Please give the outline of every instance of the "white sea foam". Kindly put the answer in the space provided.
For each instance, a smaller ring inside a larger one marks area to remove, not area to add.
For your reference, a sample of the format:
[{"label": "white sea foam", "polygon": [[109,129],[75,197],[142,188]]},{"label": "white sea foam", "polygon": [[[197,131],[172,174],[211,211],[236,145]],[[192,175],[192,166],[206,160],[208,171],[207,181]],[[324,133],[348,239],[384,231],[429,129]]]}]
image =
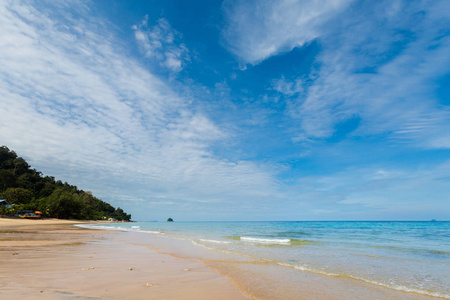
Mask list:
[{"label": "white sea foam", "polygon": [[164,234],[164,233],[157,231],[142,230],[138,231],[140,232],[154,234]]},{"label": "white sea foam", "polygon": [[89,228],[93,227],[88,225],[82,224],[78,224],[74,225],[76,227],[85,228]]},{"label": "white sea foam", "polygon": [[371,280],[357,276],[346,274],[338,274],[308,267],[286,263],[278,262],[277,264],[281,266],[293,268],[297,270],[319,274],[327,276],[337,277],[338,276],[343,276],[367,283],[384,287],[389,288],[395,290],[406,292],[416,293],[429,296],[438,297],[448,299],[450,299],[450,295],[437,292],[428,291],[394,284],[388,284],[380,282],[373,280]]},{"label": "white sea foam", "polygon": [[281,266],[293,268],[297,270],[319,274],[329,276],[333,276],[333,277],[341,275],[339,274],[333,273],[331,272],[327,272],[322,270],[309,267],[307,267],[299,265],[277,262],[277,264]]},{"label": "white sea foam", "polygon": [[199,239],[199,241],[211,243],[222,244],[229,244],[232,242],[224,241],[215,240],[205,239]]},{"label": "white sea foam", "polygon": [[193,240],[190,242],[195,245],[206,249],[223,253],[230,254],[242,257],[244,257],[256,260],[260,260],[261,258],[254,256],[242,253],[236,252],[229,250],[221,249],[210,246],[205,245],[197,242],[198,241]]},{"label": "white sea foam", "polygon": [[127,231],[127,229],[126,228],[110,226],[95,225],[85,224],[78,224],[74,226],[84,228],[100,230],[112,230],[123,231]]},{"label": "white sea foam", "polygon": [[230,254],[236,254],[234,253],[226,250],[220,249],[219,249],[212,247],[206,245],[198,242],[194,240],[190,241],[195,245],[206,249],[220,252]]},{"label": "white sea foam", "polygon": [[243,241],[255,243],[272,244],[281,244],[285,245],[290,243],[290,239],[269,239],[250,237],[240,237],[240,240]]},{"label": "white sea foam", "polygon": [[141,231],[140,226],[131,226],[131,228],[127,228],[115,226],[92,225],[91,225],[92,224],[78,224],[74,226],[84,228],[100,230],[106,230],[125,231],[133,231],[145,233],[156,234],[164,234],[163,232],[157,231],[142,230]]},{"label": "white sea foam", "polygon": [[389,288],[391,289],[412,293],[416,293],[429,296],[450,299],[450,295],[437,292],[429,291],[405,286],[396,284],[389,284],[367,279],[361,277],[350,275],[348,275],[348,277],[365,282],[371,284]]}]

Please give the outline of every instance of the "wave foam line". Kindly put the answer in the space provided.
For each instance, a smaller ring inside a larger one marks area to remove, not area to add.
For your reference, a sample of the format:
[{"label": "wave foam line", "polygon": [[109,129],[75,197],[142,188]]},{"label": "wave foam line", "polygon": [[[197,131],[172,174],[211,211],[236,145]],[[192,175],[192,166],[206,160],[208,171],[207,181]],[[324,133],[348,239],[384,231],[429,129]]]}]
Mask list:
[{"label": "wave foam line", "polygon": [[139,232],[154,234],[165,234],[159,231],[155,231],[143,230],[139,230]]},{"label": "wave foam line", "polygon": [[197,241],[193,240],[190,242],[195,245],[209,250],[219,252],[233,255],[241,257],[244,257],[255,260],[259,260],[268,261],[262,258],[246,254],[229,250],[222,249],[216,248],[199,243]]},{"label": "wave foam line", "polygon": [[125,228],[120,227],[106,226],[96,225],[92,225],[76,224],[78,225],[73,225],[75,226],[83,228],[93,229],[100,230],[112,230],[123,231],[127,231],[127,229]]},{"label": "wave foam line", "polygon": [[450,299],[450,295],[448,294],[444,294],[437,292],[430,291],[413,288],[401,285],[391,284],[387,284],[376,281],[371,280],[351,275],[344,275],[356,280],[359,280],[367,283],[384,287],[404,292],[415,293],[424,295],[429,296]]},{"label": "wave foam line", "polygon": [[106,230],[123,231],[130,232],[130,231],[134,232],[138,232],[154,234],[164,234],[164,233],[157,231],[142,230],[139,228],[132,228],[136,226],[132,226],[131,228],[117,227],[112,226],[92,225],[78,224],[74,226],[84,228],[100,230]]},{"label": "wave foam line", "polygon": [[203,239],[199,239],[199,241],[211,243],[222,244],[229,244],[232,242],[222,241],[217,240]]},{"label": "wave foam line", "polygon": [[255,243],[274,244],[281,244],[285,245],[290,243],[290,239],[266,239],[262,238],[246,237],[240,237],[240,240],[243,241],[251,242]]},{"label": "wave foam line", "polygon": [[352,275],[344,274],[338,274],[324,271],[312,268],[296,265],[278,262],[277,264],[281,266],[293,268],[297,270],[319,274],[323,275],[328,276],[336,277],[341,276],[349,278],[371,284],[399,291],[419,294],[429,296],[447,299],[450,299],[450,295],[437,292],[430,291],[413,288],[400,285],[391,284],[387,284],[380,282]]}]

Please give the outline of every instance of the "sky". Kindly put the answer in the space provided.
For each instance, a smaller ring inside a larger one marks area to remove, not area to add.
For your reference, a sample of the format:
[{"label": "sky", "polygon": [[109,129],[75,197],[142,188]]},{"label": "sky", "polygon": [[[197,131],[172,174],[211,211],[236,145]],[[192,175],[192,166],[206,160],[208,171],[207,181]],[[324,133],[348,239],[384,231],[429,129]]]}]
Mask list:
[{"label": "sky", "polygon": [[191,1],[158,0],[150,1],[86,0],[44,1],[0,0],[0,143],[24,158],[33,168],[83,189],[131,214],[134,220],[164,220],[169,218],[188,221],[289,220],[450,220],[450,2],[446,0],[412,1],[303,0]]}]

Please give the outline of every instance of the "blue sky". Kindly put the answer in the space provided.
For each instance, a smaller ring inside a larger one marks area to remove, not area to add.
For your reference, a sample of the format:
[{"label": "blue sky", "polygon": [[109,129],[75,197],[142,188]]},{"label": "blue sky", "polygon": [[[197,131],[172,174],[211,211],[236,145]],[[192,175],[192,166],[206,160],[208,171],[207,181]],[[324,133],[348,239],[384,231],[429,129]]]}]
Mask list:
[{"label": "blue sky", "polygon": [[132,214],[134,220],[164,220],[168,217],[180,220],[450,220],[450,1],[353,1],[349,0],[283,1],[50,1],[1,1],[0,6],[0,143],[14,150],[39,171],[75,185]]}]

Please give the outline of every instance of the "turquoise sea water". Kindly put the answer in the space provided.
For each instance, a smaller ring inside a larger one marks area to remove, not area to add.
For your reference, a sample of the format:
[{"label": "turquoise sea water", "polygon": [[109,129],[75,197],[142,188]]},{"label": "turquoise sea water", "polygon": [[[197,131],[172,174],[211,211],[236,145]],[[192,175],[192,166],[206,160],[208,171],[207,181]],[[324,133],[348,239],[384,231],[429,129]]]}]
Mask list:
[{"label": "turquoise sea water", "polygon": [[93,227],[138,232],[144,240],[146,235],[156,236],[162,239],[181,239],[208,250],[235,254],[241,256],[256,258],[303,272],[315,273],[332,277],[344,277],[392,289],[450,299],[450,222],[172,222],[138,222],[136,223],[118,223],[102,225],[88,225]]}]

